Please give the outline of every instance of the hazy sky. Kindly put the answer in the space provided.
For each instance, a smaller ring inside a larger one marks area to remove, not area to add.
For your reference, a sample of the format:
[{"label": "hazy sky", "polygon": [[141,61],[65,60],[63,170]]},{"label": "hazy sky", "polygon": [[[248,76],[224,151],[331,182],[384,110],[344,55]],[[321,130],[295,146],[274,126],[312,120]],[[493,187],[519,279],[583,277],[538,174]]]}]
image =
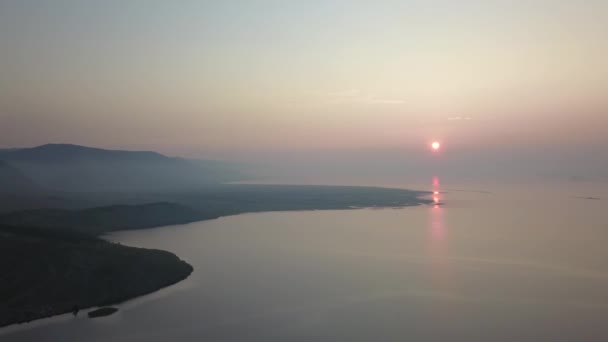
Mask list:
[{"label": "hazy sky", "polygon": [[440,139],[448,149],[473,150],[511,146],[608,146],[608,1],[456,1],[450,0],[346,1],[171,1],[1,0],[0,5],[0,147],[28,146],[50,142],[65,142],[114,148],[153,149],[172,154],[232,158],[258,153],[329,150],[422,150],[431,139]]}]

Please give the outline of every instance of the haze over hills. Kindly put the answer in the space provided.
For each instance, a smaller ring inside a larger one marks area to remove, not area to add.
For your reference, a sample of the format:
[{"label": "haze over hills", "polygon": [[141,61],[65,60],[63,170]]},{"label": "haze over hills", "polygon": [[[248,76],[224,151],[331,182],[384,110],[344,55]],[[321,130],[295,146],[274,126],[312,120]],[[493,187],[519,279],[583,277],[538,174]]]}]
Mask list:
[{"label": "haze over hills", "polygon": [[69,199],[59,194],[52,193],[50,190],[41,186],[25,175],[18,169],[6,162],[0,160],[0,214],[18,210],[32,209],[36,208],[63,207],[68,208],[86,206],[87,202],[79,199]]},{"label": "haze over hills", "polygon": [[159,153],[148,151],[132,151],[110,150],[67,144],[48,144],[31,148],[0,150],[0,159],[22,172],[24,176],[50,190],[78,192],[107,192],[150,191],[182,189],[229,181],[239,180],[242,176],[237,167],[227,162],[204,160],[191,160],[166,156]]},{"label": "haze over hills", "polygon": [[226,180],[236,178],[239,174],[222,162],[197,161],[168,157],[158,153],[141,151],[113,151],[73,145],[45,145],[33,148],[0,151],[0,185],[6,193],[0,193],[0,267],[7,281],[0,283],[0,300],[7,304],[0,309],[0,326],[41,318],[71,311],[75,306],[83,309],[95,306],[114,304],[168,286],[189,276],[193,267],[170,252],[122,246],[95,237],[118,230],[138,229],[186,223],[249,212],[303,210],[351,209],[365,207],[396,207],[430,204],[432,200],[421,198],[428,193],[409,190],[363,187],[221,184]]},{"label": "haze over hills", "polygon": [[366,207],[396,207],[431,203],[429,199],[422,199],[424,192],[396,189],[365,187],[224,184],[224,181],[238,179],[241,174],[234,166],[223,162],[174,158],[150,151],[118,151],[63,144],[49,144],[32,148],[0,150],[0,224],[78,231],[94,235],[117,230],[146,228],[211,219],[248,212],[300,210],[346,209]]},{"label": "haze over hills", "polygon": [[43,189],[26,176],[19,170],[5,162],[0,161],[0,194],[30,193],[37,192],[41,191]]},{"label": "haze over hills", "polygon": [[83,146],[71,144],[47,144],[30,148],[19,148],[4,150],[0,157],[15,161],[59,162],[79,161],[90,160],[138,160],[142,161],[149,160],[164,160],[173,159],[156,152],[148,151],[138,151],[110,150]]},{"label": "haze over hills", "polygon": [[[428,193],[401,189],[377,188],[369,187],[325,186],[254,185],[228,184],[206,187],[194,191],[136,194],[131,195],[119,194],[66,194],[62,204],[58,201],[49,205],[30,206],[24,210],[0,212],[0,223],[12,226],[25,226],[49,229],[66,229],[92,235],[96,235],[119,230],[138,229],[193,222],[250,212],[304,210],[324,210],[349,209],[367,207],[399,207],[433,203],[430,199],[421,198]],[[74,204],[82,201],[80,207]]]}]

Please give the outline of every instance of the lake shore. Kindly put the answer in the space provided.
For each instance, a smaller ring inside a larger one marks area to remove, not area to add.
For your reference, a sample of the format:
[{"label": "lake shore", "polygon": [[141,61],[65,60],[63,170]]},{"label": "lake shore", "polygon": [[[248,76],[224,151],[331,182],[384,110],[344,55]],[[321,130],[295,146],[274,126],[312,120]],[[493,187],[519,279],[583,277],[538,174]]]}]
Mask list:
[{"label": "lake shore", "polygon": [[41,209],[21,211],[0,216],[0,255],[5,281],[0,287],[0,299],[8,305],[0,311],[0,327],[70,312],[77,306],[81,309],[114,304],[158,290],[187,278],[193,270],[192,266],[170,252],[124,246],[112,243],[98,237],[110,232],[125,230],[142,229],[216,219],[222,217],[254,212],[308,210],[350,210],[368,207],[392,207],[428,204],[432,201],[422,198],[427,192],[385,188],[318,186],[251,186],[239,185],[214,188],[203,192],[147,195],[146,199],[158,199],[175,201],[127,205],[115,205],[77,210],[63,209]]},{"label": "lake shore", "polygon": [[0,310],[0,327],[18,323],[23,323],[43,318],[93,307],[119,303],[129,299],[151,293],[187,278],[194,271],[191,265],[178,258],[175,254],[165,251],[124,246],[96,238],[87,237],[67,232],[52,232],[23,227],[0,226],[0,266],[3,271],[0,298],[3,304]]}]

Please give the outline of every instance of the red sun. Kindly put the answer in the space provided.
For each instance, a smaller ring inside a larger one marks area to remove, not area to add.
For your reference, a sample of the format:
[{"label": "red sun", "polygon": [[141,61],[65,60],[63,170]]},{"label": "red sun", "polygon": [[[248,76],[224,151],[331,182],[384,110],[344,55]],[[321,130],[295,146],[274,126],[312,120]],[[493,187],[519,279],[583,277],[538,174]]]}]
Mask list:
[{"label": "red sun", "polygon": [[441,145],[438,141],[435,141],[431,143],[431,148],[436,151],[438,151],[440,149]]}]

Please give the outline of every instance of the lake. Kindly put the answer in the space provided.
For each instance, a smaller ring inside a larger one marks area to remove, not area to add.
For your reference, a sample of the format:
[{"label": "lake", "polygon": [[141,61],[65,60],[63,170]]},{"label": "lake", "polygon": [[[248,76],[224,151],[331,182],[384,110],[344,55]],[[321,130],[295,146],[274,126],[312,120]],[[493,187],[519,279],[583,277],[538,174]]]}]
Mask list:
[{"label": "lake", "polygon": [[169,250],[192,264],[196,270],[189,279],[167,289],[119,305],[120,311],[113,316],[94,320],[66,315],[0,330],[1,341],[264,341],[608,341],[608,201],[606,184],[578,183],[503,186],[489,185],[448,185],[436,179],[426,185],[404,184],[409,188],[435,191],[436,205],[403,208],[259,213],[246,214],[184,225],[111,234],[108,239],[128,245]]}]

